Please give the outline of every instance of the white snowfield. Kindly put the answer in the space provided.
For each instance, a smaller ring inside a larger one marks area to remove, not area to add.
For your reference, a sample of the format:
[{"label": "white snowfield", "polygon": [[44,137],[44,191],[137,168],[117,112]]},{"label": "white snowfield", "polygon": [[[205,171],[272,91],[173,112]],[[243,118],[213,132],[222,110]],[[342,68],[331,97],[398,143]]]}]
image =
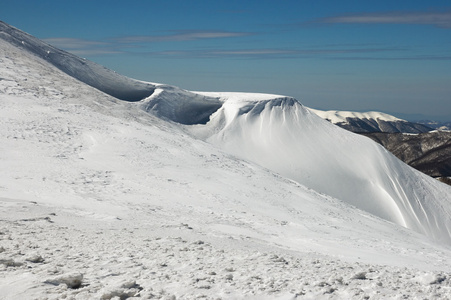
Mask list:
[{"label": "white snowfield", "polygon": [[135,102],[120,101],[64,73],[46,60],[0,38],[0,299],[404,299],[451,299],[450,188],[412,169],[369,140],[340,129],[312,113],[292,97],[259,94],[190,92],[157,83],[151,97]]}]

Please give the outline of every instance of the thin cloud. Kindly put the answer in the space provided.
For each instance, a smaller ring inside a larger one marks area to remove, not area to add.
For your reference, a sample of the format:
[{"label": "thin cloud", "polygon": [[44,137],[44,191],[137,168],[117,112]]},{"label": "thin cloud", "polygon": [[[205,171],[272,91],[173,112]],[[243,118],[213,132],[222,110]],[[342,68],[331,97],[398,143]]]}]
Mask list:
[{"label": "thin cloud", "polygon": [[224,50],[210,51],[210,54],[217,55],[239,56],[245,55],[243,56],[254,55],[258,56],[263,55],[289,55],[296,54],[299,52],[295,50],[272,49],[271,49],[249,49],[245,50]]},{"label": "thin cloud", "polygon": [[451,28],[451,10],[446,12],[397,12],[375,13],[365,13],[359,14],[338,16],[320,19],[314,23],[326,23],[331,24],[335,23],[348,24],[408,24],[431,25],[442,28]]},{"label": "thin cloud", "polygon": [[412,56],[390,57],[367,57],[369,56],[363,57],[331,57],[331,59],[338,60],[362,60],[395,61],[447,61],[451,60],[451,56],[440,56],[420,55]]},{"label": "thin cloud", "polygon": [[214,39],[227,38],[247,36],[252,35],[252,33],[242,32],[213,31],[176,31],[169,34],[161,35],[130,36],[122,37],[114,39],[116,42],[123,43],[135,43],[158,42],[170,42],[189,41],[207,39]]},{"label": "thin cloud", "polygon": [[80,39],[72,38],[52,38],[42,39],[47,43],[58,48],[63,49],[73,54],[80,56],[95,56],[109,54],[114,54],[123,53],[123,51],[117,50],[113,44],[105,42],[96,41]]},{"label": "thin cloud", "polygon": [[96,41],[72,38],[60,37],[62,38],[52,38],[44,39],[44,41],[58,48],[63,49],[74,54],[79,55],[91,56],[98,55],[108,54],[127,53],[126,48],[135,47],[142,47],[138,44],[165,42],[178,42],[211,39],[217,39],[239,37],[252,35],[252,33],[240,32],[216,31],[174,31],[169,34],[164,35],[131,36],[122,37],[103,41]]},{"label": "thin cloud", "polygon": [[101,42],[88,40],[72,38],[46,38],[48,39],[43,39],[46,43],[50,44],[56,47],[67,49],[81,49],[89,47],[105,46],[107,44],[103,42]]},{"label": "thin cloud", "polygon": [[289,49],[268,48],[264,49],[230,49],[226,50],[220,49],[178,51],[161,51],[141,53],[147,55],[164,56],[173,58],[178,57],[207,58],[246,58],[265,59],[270,58],[274,59],[285,58],[307,58],[318,57],[318,58],[336,55],[352,55],[374,53],[399,51],[403,51],[406,49],[396,48],[340,48],[334,49],[328,48],[306,49]]},{"label": "thin cloud", "polygon": [[451,60],[451,56],[441,55],[418,55],[412,54],[410,49],[394,47],[363,47],[359,48],[341,47],[341,49],[338,44],[337,47],[329,47],[310,49],[279,49],[275,48],[269,49],[237,49],[221,50],[217,49],[205,50],[197,50],[157,51],[153,52],[133,53],[136,55],[145,55],[172,58],[199,58],[203,59],[208,58],[239,59],[287,59],[296,58],[344,60],[365,60],[372,61],[376,60],[395,61],[447,61]]},{"label": "thin cloud", "polygon": [[77,50],[69,50],[67,51],[78,56],[96,56],[108,54],[118,54],[125,53],[122,51],[115,50],[101,49],[81,49]]}]

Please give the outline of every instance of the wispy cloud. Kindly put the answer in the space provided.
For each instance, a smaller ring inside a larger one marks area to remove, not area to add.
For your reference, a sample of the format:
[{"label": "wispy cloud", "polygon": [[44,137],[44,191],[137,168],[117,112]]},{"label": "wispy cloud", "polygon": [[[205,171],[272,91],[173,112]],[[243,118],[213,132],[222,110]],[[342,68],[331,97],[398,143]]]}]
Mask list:
[{"label": "wispy cloud", "polygon": [[120,54],[125,52],[123,51],[116,50],[110,49],[83,49],[73,50],[69,49],[67,51],[78,56],[96,56],[108,54]]},{"label": "wispy cloud", "polygon": [[164,58],[194,58],[247,59],[285,59],[296,58],[348,60],[450,60],[450,56],[442,55],[417,55],[411,53],[411,49],[396,47],[385,47],[374,44],[344,44],[324,45],[320,47],[300,48],[249,48],[209,49],[203,48],[153,51],[143,44],[155,42],[174,41],[185,41],[207,38],[217,38],[235,36],[232,33],[207,31],[209,32],[194,32],[161,36],[154,38],[154,36],[136,37],[125,37],[120,40],[97,41],[69,38],[50,38],[44,40],[50,44],[80,56],[96,56],[108,54],[114,54],[152,56]]},{"label": "wispy cloud", "polygon": [[97,41],[93,41],[81,39],[71,38],[48,38],[43,40],[46,42],[57,47],[75,49],[79,49],[88,47],[103,46],[107,43]]},{"label": "wispy cloud", "polygon": [[342,57],[334,56],[336,57],[331,57],[331,59],[340,60],[371,60],[378,61],[376,60],[385,61],[449,61],[451,60],[451,56],[446,56],[420,55],[413,55],[409,56],[390,56],[386,57],[370,56],[363,56],[359,57],[355,56]]},{"label": "wispy cloud", "polygon": [[247,36],[252,35],[252,33],[244,32],[213,31],[173,31],[167,34],[155,35],[132,36],[120,37],[113,40],[120,43],[135,43],[158,42],[168,42],[189,41],[207,39],[214,39],[227,38]]},{"label": "wispy cloud", "polygon": [[396,12],[374,13],[365,13],[324,18],[316,20],[316,23],[329,23],[366,24],[410,24],[431,25],[442,28],[451,28],[451,10],[446,12]]},{"label": "wispy cloud", "polygon": [[292,55],[297,54],[300,52],[296,50],[278,49],[242,49],[240,50],[216,50],[210,51],[208,52],[212,55],[223,56],[223,55],[230,56],[258,56],[277,55],[275,56]]},{"label": "wispy cloud", "polygon": [[105,42],[88,40],[72,38],[48,38],[43,40],[49,44],[58,48],[63,49],[77,55],[84,56],[91,56],[109,54],[113,54],[122,53],[123,51],[118,50],[113,44]]},{"label": "wispy cloud", "polygon": [[218,39],[240,37],[252,35],[252,33],[242,32],[216,31],[172,31],[165,34],[161,34],[138,36],[127,36],[97,41],[64,37],[60,38],[52,38],[44,39],[44,41],[54,46],[78,55],[85,55],[90,56],[108,54],[126,53],[127,48],[140,47],[144,44],[149,43],[177,42],[203,40],[208,39]]},{"label": "wispy cloud", "polygon": [[390,52],[404,51],[406,49],[396,48],[374,48],[335,48],[325,47],[327,48],[303,49],[274,48],[256,49],[211,49],[207,50],[167,51],[144,52],[140,54],[168,57],[174,58],[178,57],[183,58],[189,57],[202,58],[245,58],[262,59],[305,58],[321,58],[339,55],[353,55],[373,53]]}]

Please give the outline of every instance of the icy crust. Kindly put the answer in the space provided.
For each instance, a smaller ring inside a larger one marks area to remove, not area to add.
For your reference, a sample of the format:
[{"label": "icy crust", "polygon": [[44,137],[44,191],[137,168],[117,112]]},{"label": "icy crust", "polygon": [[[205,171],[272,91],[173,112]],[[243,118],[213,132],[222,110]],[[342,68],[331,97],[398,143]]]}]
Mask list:
[{"label": "icy crust", "polygon": [[337,198],[384,219],[427,235],[439,241],[450,243],[451,213],[450,189],[437,181],[410,168],[374,142],[341,129],[320,118],[292,98],[279,96],[259,101],[263,95],[229,94],[221,95],[224,105],[212,115],[209,124],[191,129],[195,135],[238,157],[252,161],[279,173],[315,190]]},{"label": "icy crust", "polygon": [[151,95],[156,85],[136,80],[126,77],[95,63],[56,48],[43,42],[36,38],[0,21],[0,38],[45,60],[67,74],[118,99],[128,101],[139,101]]},{"label": "icy crust", "polygon": [[367,119],[371,119],[378,120],[394,122],[400,121],[403,122],[407,122],[406,120],[400,119],[388,114],[380,112],[359,112],[341,111],[333,110],[325,111],[309,108],[312,111],[319,116],[324,119],[330,120],[330,122],[335,123],[347,122],[347,118]]}]

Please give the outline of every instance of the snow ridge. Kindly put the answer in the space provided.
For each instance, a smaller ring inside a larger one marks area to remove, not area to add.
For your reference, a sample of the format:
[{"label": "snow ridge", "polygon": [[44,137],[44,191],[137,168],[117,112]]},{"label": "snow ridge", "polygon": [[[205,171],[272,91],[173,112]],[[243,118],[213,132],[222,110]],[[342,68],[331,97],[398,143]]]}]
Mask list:
[{"label": "snow ridge", "polygon": [[224,105],[211,116],[210,122],[205,125],[192,128],[193,134],[237,156],[254,162],[315,190],[337,198],[379,217],[427,235],[437,240],[450,243],[451,213],[451,202],[449,188],[404,164],[382,147],[367,139],[341,129],[320,118],[293,98],[267,96],[267,100],[248,100],[256,97],[252,94],[223,94]]},{"label": "snow ridge", "polygon": [[39,57],[45,60],[67,74],[118,99],[128,101],[139,101],[151,95],[155,88],[155,84],[136,80],[126,77],[95,63],[59,49],[47,44],[40,40],[1,21],[0,22],[0,38]]}]

